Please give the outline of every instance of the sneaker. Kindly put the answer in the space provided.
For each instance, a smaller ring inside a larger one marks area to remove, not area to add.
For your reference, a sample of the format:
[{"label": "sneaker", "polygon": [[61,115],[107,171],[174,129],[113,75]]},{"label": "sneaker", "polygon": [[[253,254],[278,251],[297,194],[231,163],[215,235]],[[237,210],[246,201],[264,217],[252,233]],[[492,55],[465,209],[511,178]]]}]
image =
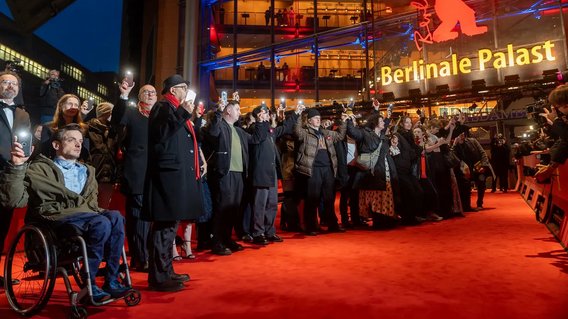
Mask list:
[{"label": "sneaker", "polygon": [[427,218],[428,220],[433,221],[439,221],[443,220],[443,217],[440,216],[435,213],[430,214]]},{"label": "sneaker", "polygon": [[107,300],[111,298],[111,295],[103,290],[97,286],[96,285],[92,285],[92,297],[93,301],[99,303]]},{"label": "sneaker", "polygon": [[109,294],[113,298],[120,298],[124,296],[130,292],[131,288],[125,286],[120,283],[116,280],[113,280],[113,281],[105,283],[102,288],[103,290]]}]

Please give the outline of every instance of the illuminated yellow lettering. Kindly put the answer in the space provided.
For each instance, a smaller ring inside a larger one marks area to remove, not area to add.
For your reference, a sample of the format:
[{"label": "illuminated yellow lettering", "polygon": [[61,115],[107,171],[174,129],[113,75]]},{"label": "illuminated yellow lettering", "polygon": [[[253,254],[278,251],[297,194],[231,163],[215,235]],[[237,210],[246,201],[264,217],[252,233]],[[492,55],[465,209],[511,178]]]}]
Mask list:
[{"label": "illuminated yellow lettering", "polygon": [[507,50],[508,60],[509,66],[514,66],[515,64],[514,57],[513,46],[512,44],[508,44],[507,46]]},{"label": "illuminated yellow lettering", "polygon": [[405,70],[405,82],[411,81],[410,80],[410,72],[412,71],[412,67],[406,67]]},{"label": "illuminated yellow lettering", "polygon": [[440,68],[439,73],[440,77],[444,77],[452,75],[451,74],[451,67],[449,62],[448,61],[444,61],[440,63]]},{"label": "illuminated yellow lettering", "polygon": [[517,52],[516,63],[517,65],[521,65],[530,64],[530,55],[528,49],[522,48],[515,51]]},{"label": "illuminated yellow lettering", "polygon": [[402,83],[404,82],[403,77],[404,79],[404,73],[402,69],[396,69],[393,74],[394,82],[397,83]]},{"label": "illuminated yellow lettering", "polygon": [[540,51],[542,47],[539,45],[540,46],[536,46],[531,49],[532,56],[535,57],[532,59],[532,63],[539,63],[543,61],[543,56],[541,52]]},{"label": "illuminated yellow lettering", "polygon": [[437,64],[433,63],[431,63],[426,65],[426,76],[428,79],[433,78],[437,78],[438,76],[438,69]]},{"label": "illuminated yellow lettering", "polygon": [[390,67],[386,66],[385,66],[381,68],[381,77],[382,85],[388,85],[392,82],[392,78],[391,73],[392,71]]},{"label": "illuminated yellow lettering", "polygon": [[468,58],[464,58],[460,60],[459,65],[459,71],[464,74],[471,73],[471,60]]},{"label": "illuminated yellow lettering", "polygon": [[479,70],[482,71],[486,69],[485,64],[491,60],[492,56],[493,55],[491,50],[487,49],[482,49],[478,51],[479,57]]},{"label": "illuminated yellow lettering", "polygon": [[505,53],[501,52],[497,52],[494,54],[495,58],[495,59],[493,63],[493,67],[496,69],[498,69],[503,68],[507,66],[506,57]]},{"label": "illuminated yellow lettering", "polygon": [[424,62],[421,58],[419,61],[420,66],[419,67],[420,80],[423,80],[424,78],[424,68],[423,64]]},{"label": "illuminated yellow lettering", "polygon": [[554,61],[555,59],[555,58],[552,54],[552,49],[554,46],[554,44],[547,40],[543,46],[544,50],[545,48],[546,59],[549,61]]},{"label": "illuminated yellow lettering", "polygon": [[458,73],[458,67],[457,58],[457,54],[452,54],[451,58],[452,62],[452,73],[453,75],[457,75]]},{"label": "illuminated yellow lettering", "polygon": [[412,62],[413,71],[414,77],[413,79],[416,81],[420,80],[418,73],[418,63],[416,60]]}]

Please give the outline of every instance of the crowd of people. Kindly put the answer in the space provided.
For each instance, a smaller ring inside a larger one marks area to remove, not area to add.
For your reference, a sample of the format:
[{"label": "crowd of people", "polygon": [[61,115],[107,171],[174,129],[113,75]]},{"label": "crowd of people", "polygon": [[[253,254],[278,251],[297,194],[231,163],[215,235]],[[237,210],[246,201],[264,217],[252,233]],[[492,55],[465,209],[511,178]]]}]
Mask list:
[{"label": "crowd of people", "polygon": [[[483,209],[486,179],[499,177],[501,191],[508,191],[506,168],[500,166],[509,151],[503,138],[498,135],[491,150],[493,165],[480,143],[470,135],[464,114],[414,119],[405,114],[393,119],[391,112],[381,113],[381,103],[374,99],[371,114],[355,114],[348,107],[342,110],[341,119],[323,120],[318,110],[300,104],[292,111],[283,105],[272,111],[262,104],[245,116],[241,115],[238,92],[229,100],[221,100],[208,112],[186,99],[190,83],[177,74],[164,80],[160,99],[154,85],[146,84],[139,87],[136,108],[126,105],[136,84],[125,81],[119,84],[120,98],[114,105],[106,102],[90,108],[74,94],[64,94],[57,101],[52,118],[35,137],[33,154],[27,154],[21,141],[11,138],[17,130],[31,130],[29,115],[14,103],[21,81],[14,72],[1,72],[0,77],[0,103],[2,107],[0,126],[1,185],[0,189],[2,246],[14,207],[28,206],[26,221],[46,221],[56,229],[69,223],[84,232],[88,247],[89,267],[96,270],[103,257],[107,259],[105,284],[99,289],[92,277],[94,299],[99,301],[125,294],[127,289],[116,280],[119,253],[125,237],[128,242],[131,270],[148,273],[149,288],[158,291],[179,291],[189,279],[190,275],[175,273],[173,263],[181,258],[194,258],[191,241],[194,224],[198,248],[225,257],[245,249],[238,241],[264,246],[284,240],[277,234],[275,225],[278,209],[278,180],[282,181],[283,197],[279,229],[313,236],[360,227],[380,229],[440,221]],[[568,88],[564,86],[553,91],[551,98],[558,119],[545,115],[555,125],[566,127]],[[123,218],[119,212],[106,210],[107,204],[99,195],[117,182],[127,201]],[[472,182],[477,190],[476,203],[471,205]],[[337,193],[340,198],[339,219],[334,208]],[[565,161],[565,157],[555,156],[555,163]],[[176,240],[180,224],[182,237]],[[181,255],[176,244],[182,245]]]}]

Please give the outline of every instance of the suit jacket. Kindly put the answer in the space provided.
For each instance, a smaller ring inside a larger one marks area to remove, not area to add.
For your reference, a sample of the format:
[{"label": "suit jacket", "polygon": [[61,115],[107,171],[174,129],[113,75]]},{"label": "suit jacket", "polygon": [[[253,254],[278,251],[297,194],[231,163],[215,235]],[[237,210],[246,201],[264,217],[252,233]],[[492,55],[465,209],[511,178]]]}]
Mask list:
[{"label": "suit jacket", "polygon": [[142,219],[149,221],[166,221],[193,220],[197,219],[203,214],[201,181],[196,180],[195,170],[201,168],[195,167],[194,154],[199,150],[194,148],[193,137],[185,122],[192,116],[182,107],[176,108],[166,100],[159,102],[153,107],[149,117],[148,136],[148,165],[146,173],[144,193],[144,201],[142,213]]},{"label": "suit jacket", "polygon": [[3,170],[6,166],[11,158],[11,154],[10,154],[12,145],[13,137],[15,133],[21,130],[27,130],[31,135],[31,127],[29,114],[23,109],[19,107],[16,107],[14,113],[13,129],[10,126],[6,114],[2,108],[0,108],[0,170]]}]

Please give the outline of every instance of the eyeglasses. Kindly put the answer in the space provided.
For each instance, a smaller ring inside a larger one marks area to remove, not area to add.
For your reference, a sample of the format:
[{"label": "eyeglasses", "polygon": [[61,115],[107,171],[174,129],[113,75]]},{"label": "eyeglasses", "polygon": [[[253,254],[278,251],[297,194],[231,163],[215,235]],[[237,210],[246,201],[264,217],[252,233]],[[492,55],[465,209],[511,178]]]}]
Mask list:
[{"label": "eyeglasses", "polygon": [[173,88],[177,88],[182,89],[185,91],[189,88],[185,85],[180,85],[182,86],[173,86]]},{"label": "eyeglasses", "polygon": [[18,83],[19,82],[15,81],[4,80],[0,82],[1,85],[7,87],[10,85],[14,86],[15,87],[19,86],[18,85]]},{"label": "eyeglasses", "polygon": [[142,93],[143,95],[152,96],[150,95],[155,95],[158,93],[155,91],[144,90]]}]

